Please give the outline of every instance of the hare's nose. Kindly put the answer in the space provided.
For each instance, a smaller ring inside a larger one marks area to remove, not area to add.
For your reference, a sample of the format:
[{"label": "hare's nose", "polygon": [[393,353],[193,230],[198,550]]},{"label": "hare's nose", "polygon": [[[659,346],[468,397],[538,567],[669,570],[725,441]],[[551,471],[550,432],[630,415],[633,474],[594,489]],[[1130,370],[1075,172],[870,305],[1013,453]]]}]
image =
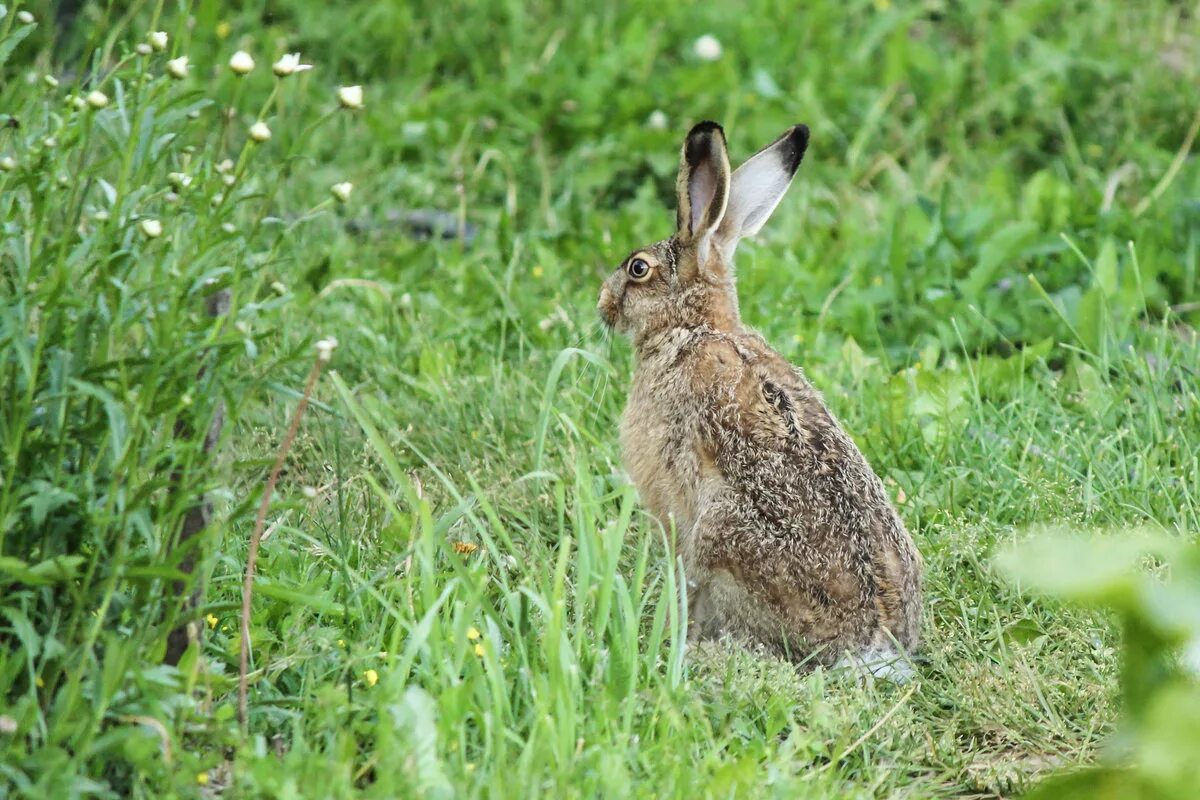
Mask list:
[{"label": "hare's nose", "polygon": [[597,310],[604,321],[610,325],[613,323],[615,314],[612,294],[607,285],[601,289],[597,306]]}]

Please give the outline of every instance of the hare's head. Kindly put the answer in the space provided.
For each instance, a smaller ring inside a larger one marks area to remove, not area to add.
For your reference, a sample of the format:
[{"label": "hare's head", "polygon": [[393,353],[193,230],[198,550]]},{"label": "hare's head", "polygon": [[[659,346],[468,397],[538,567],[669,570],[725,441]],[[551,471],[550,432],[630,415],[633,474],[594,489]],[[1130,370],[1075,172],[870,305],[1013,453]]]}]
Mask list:
[{"label": "hare's head", "polygon": [[701,122],[691,129],[684,143],[677,182],[678,204],[676,233],[670,238],[633,251],[602,287],[598,307],[606,323],[637,338],[664,327],[706,325],[726,331],[738,323],[732,259],[738,240],[756,233],[782,199],[806,150],[810,131],[804,125],[796,125],[731,173],[723,130],[715,122]]}]

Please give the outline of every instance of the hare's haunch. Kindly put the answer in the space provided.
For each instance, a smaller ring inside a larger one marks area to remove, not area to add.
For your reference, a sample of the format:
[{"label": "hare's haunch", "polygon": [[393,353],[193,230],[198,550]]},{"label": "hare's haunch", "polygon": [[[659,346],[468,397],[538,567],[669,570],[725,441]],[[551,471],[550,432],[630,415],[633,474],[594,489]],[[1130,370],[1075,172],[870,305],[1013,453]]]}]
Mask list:
[{"label": "hare's haunch", "polygon": [[921,558],[874,471],[801,372],[740,321],[732,260],[739,239],[757,233],[783,197],[808,145],[809,129],[799,124],[731,172],[722,127],[706,121],[692,128],[683,146],[678,182],[677,232],[669,239],[633,251],[602,287],[598,309],[606,323],[632,338],[638,360],[620,431],[624,462],[645,506],[666,526],[673,520],[687,583],[691,639],[729,637],[802,662],[832,664],[843,658],[860,662],[914,649],[918,641],[921,603]]}]

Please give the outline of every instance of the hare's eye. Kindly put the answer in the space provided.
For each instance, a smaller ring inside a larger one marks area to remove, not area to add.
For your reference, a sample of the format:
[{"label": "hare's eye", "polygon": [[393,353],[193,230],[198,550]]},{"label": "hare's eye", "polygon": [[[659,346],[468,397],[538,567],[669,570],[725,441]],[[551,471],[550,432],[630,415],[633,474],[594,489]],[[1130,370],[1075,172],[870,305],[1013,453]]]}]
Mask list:
[{"label": "hare's eye", "polygon": [[649,276],[651,272],[651,267],[643,258],[634,258],[629,263],[627,267],[627,273],[632,280],[639,282],[645,281]]}]

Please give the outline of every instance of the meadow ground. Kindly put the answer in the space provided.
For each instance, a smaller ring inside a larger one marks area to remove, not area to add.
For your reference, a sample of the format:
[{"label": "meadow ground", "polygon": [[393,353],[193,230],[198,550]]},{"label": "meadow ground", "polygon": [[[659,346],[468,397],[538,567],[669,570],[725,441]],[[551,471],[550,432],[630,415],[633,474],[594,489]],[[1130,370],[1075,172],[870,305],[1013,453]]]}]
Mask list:
[{"label": "meadow ground", "polygon": [[[1184,537],[1200,530],[1199,164],[1190,152],[1200,120],[1200,25],[1194,8],[1171,2],[742,3],[359,3],[250,2],[163,9],[140,2],[110,13],[89,2],[56,33],[48,10],[15,46],[16,8],[0,21],[3,112],[21,119],[0,135],[2,217],[4,468],[0,502],[8,598],[0,602],[0,685],[15,732],[0,732],[0,796],[459,797],[1007,797],[1046,773],[1091,761],[1116,718],[1118,635],[1105,614],[1030,598],[996,572],[993,554],[1041,524],[1103,529],[1155,522]],[[911,684],[868,683],[711,649],[681,652],[675,574],[661,532],[642,512],[620,469],[616,429],[632,369],[631,347],[603,331],[593,308],[601,279],[634,247],[670,234],[678,145],[691,123],[707,117],[724,123],[736,162],[797,121],[813,130],[807,161],[764,234],[737,255],[742,316],[812,379],[887,484],[926,561],[926,614],[919,673]],[[173,573],[163,477],[179,464],[170,437],[178,410],[220,395],[231,409],[216,463],[199,483],[216,497],[216,522],[204,538],[204,641],[176,668],[159,665],[175,606],[155,599]],[[256,504],[311,362],[312,342],[329,335],[340,341],[298,433],[269,511],[253,608],[249,733],[242,738],[236,720],[241,577]],[[197,315],[209,278],[232,290],[236,328]],[[64,97],[102,77],[108,103],[75,112]],[[270,62],[295,50],[315,69],[274,82]],[[336,110],[337,85],[362,84],[365,108]],[[188,78],[138,82],[186,52]],[[167,52],[132,51],[156,27],[171,33]],[[427,237],[410,212],[441,212],[446,228]],[[238,48],[259,61],[243,79],[224,66]],[[184,391],[206,352],[219,352],[202,386]],[[62,573],[26,568],[57,553],[75,558]],[[246,145],[248,124],[262,116],[272,139]],[[51,431],[78,417],[78,448]],[[706,33],[720,41],[715,61],[693,46]],[[338,181],[355,184],[348,204],[327,197]],[[167,229],[161,238],[144,225],[149,208]]]}]

